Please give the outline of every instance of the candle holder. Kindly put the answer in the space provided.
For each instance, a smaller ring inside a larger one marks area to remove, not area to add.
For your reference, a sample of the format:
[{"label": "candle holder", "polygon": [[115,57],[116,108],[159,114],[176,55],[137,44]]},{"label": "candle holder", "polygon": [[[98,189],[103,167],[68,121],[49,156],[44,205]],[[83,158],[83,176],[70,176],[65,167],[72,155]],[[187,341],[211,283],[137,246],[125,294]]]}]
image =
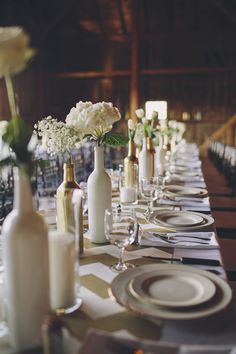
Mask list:
[{"label": "candle holder", "polygon": [[132,164],[126,172],[126,173],[120,175],[119,187],[120,193],[120,203],[125,204],[137,204],[138,202],[138,165],[136,164]]},{"label": "candle holder", "polygon": [[77,310],[80,306],[82,302],[81,298],[79,296],[79,273],[78,250],[78,244],[76,241],[75,235],[56,231],[49,233],[49,263],[50,285],[50,304],[51,310],[55,312],[58,315],[68,314]]}]

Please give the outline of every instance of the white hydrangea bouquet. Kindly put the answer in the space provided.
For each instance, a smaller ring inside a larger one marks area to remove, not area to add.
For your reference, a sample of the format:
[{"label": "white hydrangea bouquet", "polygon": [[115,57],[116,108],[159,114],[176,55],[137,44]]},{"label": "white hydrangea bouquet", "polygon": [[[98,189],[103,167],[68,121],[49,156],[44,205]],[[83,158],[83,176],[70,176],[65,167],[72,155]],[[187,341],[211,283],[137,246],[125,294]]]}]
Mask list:
[{"label": "white hydrangea bouquet", "polygon": [[112,128],[114,123],[120,120],[121,116],[118,108],[114,107],[112,103],[104,102],[99,102],[94,104],[91,102],[83,102],[81,101],[76,104],[76,106],[71,108],[70,112],[66,118],[66,123],[69,127],[73,127],[79,131],[80,131],[83,137],[91,141],[95,141],[98,146],[104,145],[104,144],[115,147],[127,145],[128,138],[118,133],[111,133]]}]

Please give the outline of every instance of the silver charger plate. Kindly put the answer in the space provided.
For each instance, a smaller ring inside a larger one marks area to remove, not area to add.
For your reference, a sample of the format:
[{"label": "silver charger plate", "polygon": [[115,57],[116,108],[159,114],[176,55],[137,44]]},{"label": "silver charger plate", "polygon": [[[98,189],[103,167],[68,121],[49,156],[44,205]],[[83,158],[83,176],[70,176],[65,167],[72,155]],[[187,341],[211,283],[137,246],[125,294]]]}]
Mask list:
[{"label": "silver charger plate", "polygon": [[[121,305],[135,313],[141,316],[156,319],[179,320],[190,320],[209,316],[225,309],[229,304],[232,298],[232,291],[229,285],[220,277],[212,273],[196,268],[182,265],[162,264],[151,264],[142,266],[128,270],[118,275],[112,282],[110,290],[110,295]],[[182,308],[167,307],[161,306],[147,302],[141,301],[133,296],[128,290],[129,282],[136,277],[145,272],[156,272],[158,275],[158,271],[163,269],[167,270],[172,269],[179,269],[180,273],[182,271],[192,272],[194,274],[198,274],[211,280],[214,284],[216,288],[215,295],[208,301],[192,307]]]},{"label": "silver charger plate", "polygon": [[163,269],[158,271],[158,275],[156,271],[149,271],[139,275],[129,282],[128,287],[129,292],[135,297],[141,301],[148,302],[162,306],[184,308],[201,304],[207,301],[213,297],[216,291],[215,284],[209,279],[193,272],[184,271],[180,271],[177,269]]}]

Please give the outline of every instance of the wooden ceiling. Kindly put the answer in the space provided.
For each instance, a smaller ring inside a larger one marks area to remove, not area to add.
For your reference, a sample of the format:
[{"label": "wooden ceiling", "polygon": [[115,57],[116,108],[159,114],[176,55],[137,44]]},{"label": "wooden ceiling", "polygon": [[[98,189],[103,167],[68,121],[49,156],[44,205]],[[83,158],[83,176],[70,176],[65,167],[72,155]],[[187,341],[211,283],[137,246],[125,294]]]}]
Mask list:
[{"label": "wooden ceiling", "polygon": [[[236,52],[235,36],[236,32],[236,0],[230,0],[81,0],[42,0],[38,1],[26,0],[7,0],[0,3],[0,25],[7,25],[18,24],[24,26],[31,35],[35,47],[44,48],[57,52],[67,51],[67,55],[72,57],[74,52],[79,52],[81,59],[77,62],[82,70],[91,68],[86,64],[88,55],[94,54],[99,62],[99,47],[104,43],[111,42],[110,47],[114,52],[114,66],[129,67],[129,49],[132,30],[132,19],[134,15],[138,23],[137,29],[140,42],[141,65],[146,68],[212,67],[228,67],[235,66]],[[71,65],[68,69],[74,69],[73,60],[71,58]],[[94,53],[90,46],[94,45]],[[113,42],[120,42],[116,46]],[[48,65],[50,66],[50,52]]]},{"label": "wooden ceiling", "polygon": [[[236,109],[236,26],[236,0],[39,0],[6,0],[0,2],[0,26],[21,25],[27,30],[31,37],[33,46],[38,49],[38,61],[42,75],[38,78],[42,81],[38,86],[42,91],[40,109],[43,114],[55,114],[62,119],[68,110],[78,99],[110,100],[121,106],[123,113],[134,112],[135,106],[142,105],[147,98],[156,99],[166,99],[175,117],[180,117],[183,111],[200,111],[209,117],[210,111],[221,116],[223,111],[227,115]],[[130,101],[130,96],[135,91],[136,98]]]}]

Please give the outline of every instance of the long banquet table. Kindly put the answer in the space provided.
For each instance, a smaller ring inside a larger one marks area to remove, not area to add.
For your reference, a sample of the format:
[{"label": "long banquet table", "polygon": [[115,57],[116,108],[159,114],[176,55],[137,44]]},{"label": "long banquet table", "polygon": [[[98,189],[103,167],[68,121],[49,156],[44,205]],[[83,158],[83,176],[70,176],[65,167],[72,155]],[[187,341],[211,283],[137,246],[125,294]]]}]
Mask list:
[{"label": "long banquet table", "polygon": [[[81,286],[80,290],[83,303],[79,311],[66,320],[67,321],[74,335],[82,342],[87,330],[93,328],[106,331],[117,334],[145,339],[149,339],[162,342],[186,344],[236,344],[236,305],[235,296],[233,296],[233,301],[225,310],[212,316],[199,319],[179,321],[180,320],[153,320],[136,314],[119,305],[114,299],[109,296],[109,292],[110,284],[117,275],[109,269],[109,266],[117,260],[118,255],[118,251],[117,247],[109,244],[97,246],[91,243],[89,239],[85,238],[85,250],[83,255],[80,260],[80,268]],[[221,253],[219,247],[212,249],[202,249],[171,247],[141,247],[137,245],[132,245],[125,252],[125,259],[137,266],[148,264],[162,262],[145,258],[143,256],[150,255],[172,257],[196,257],[208,259],[217,259],[222,263]],[[144,231],[159,231],[158,227],[147,222],[142,216],[146,206],[141,201],[136,207],[136,209],[141,227]],[[227,280],[225,271],[223,265],[218,267],[198,265],[192,265],[192,266],[215,272],[224,279]],[[197,210],[196,205],[193,209],[191,206],[183,206],[179,203],[174,206],[166,205],[163,207],[180,208],[186,210]],[[204,179],[201,183],[197,182],[190,185],[195,186],[205,187]],[[203,211],[200,207],[200,211],[210,215],[210,208],[206,207]],[[210,231],[215,231],[214,224],[210,227]],[[116,198],[113,203],[117,203]]]},{"label": "long banquet table", "polygon": [[[84,252],[80,259],[80,295],[82,299],[82,306],[73,314],[62,317],[77,343],[83,344],[85,337],[89,330],[93,329],[105,331],[126,338],[138,338],[142,340],[152,340],[159,343],[192,344],[219,344],[236,345],[236,303],[234,293],[232,303],[224,310],[212,316],[191,320],[163,320],[153,319],[141,316],[121,306],[110,296],[109,289],[112,282],[117,274],[110,270],[109,266],[118,259],[118,247],[108,244],[98,245],[92,244],[85,233],[84,246]],[[193,265],[191,266],[215,272],[223,279],[227,280],[219,247],[204,249],[173,247],[146,247],[135,244],[126,249],[124,258],[136,266],[155,263],[175,263],[170,260],[174,257],[184,257],[182,256],[219,260],[223,266],[213,266]],[[141,201],[135,207],[140,225],[143,232],[154,231],[160,231],[157,226],[147,222],[143,215],[147,205]],[[197,211],[197,207],[185,206],[180,203],[175,205],[156,206],[155,210],[162,208],[193,210]],[[158,261],[143,257],[148,255],[169,257],[170,261]],[[190,184],[193,186],[205,187],[204,180]],[[210,207],[200,208],[200,212],[210,214]],[[215,231],[214,223],[208,231]],[[117,204],[117,198],[112,201]]]}]

